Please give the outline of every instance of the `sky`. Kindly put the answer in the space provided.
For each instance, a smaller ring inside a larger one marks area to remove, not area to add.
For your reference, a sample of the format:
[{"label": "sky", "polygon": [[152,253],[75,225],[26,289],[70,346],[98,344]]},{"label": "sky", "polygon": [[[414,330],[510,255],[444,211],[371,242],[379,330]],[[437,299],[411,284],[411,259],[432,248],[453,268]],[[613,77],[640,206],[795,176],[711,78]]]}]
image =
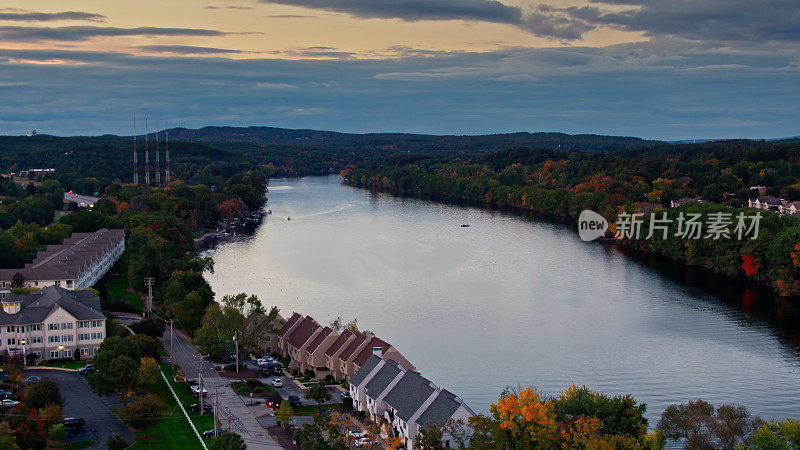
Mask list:
[{"label": "sky", "polygon": [[59,135],[132,134],[132,119],[169,120],[169,126],[195,128],[208,125],[267,126],[320,129],[347,132],[407,132],[441,134],[479,134],[524,131],[547,131],[635,136],[666,140],[720,138],[774,138],[800,135],[800,2],[793,0],[238,0],[104,1],[4,0],[0,12],[0,135],[19,135],[31,131]]}]

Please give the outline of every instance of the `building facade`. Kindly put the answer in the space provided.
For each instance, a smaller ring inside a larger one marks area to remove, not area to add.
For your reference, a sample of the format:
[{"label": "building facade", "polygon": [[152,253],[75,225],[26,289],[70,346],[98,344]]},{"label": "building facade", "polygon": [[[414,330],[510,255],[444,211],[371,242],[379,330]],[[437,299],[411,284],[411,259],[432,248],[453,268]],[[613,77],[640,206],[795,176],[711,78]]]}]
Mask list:
[{"label": "building facade", "polygon": [[2,299],[2,312],[0,312],[0,351],[5,358],[33,354],[40,360],[71,358],[77,354],[81,359],[91,358],[97,351],[106,334],[106,319],[100,308],[100,299],[90,290],[71,291],[63,288],[51,285],[33,293],[21,295],[10,294]]},{"label": "building facade", "polygon": [[72,290],[91,287],[110,269],[123,253],[125,248],[124,229],[103,229],[93,233],[74,233],[60,245],[48,245],[46,249],[38,253],[35,259],[22,268],[12,269],[0,269],[0,299],[10,294],[12,287],[21,287],[39,289],[49,286],[54,286]]}]

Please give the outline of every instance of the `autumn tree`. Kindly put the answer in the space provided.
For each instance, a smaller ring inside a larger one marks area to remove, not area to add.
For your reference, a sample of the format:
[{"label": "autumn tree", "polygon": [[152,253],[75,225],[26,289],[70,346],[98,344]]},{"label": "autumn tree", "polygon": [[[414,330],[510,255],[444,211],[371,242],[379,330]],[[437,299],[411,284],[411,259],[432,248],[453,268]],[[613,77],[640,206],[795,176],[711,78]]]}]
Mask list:
[{"label": "autumn tree", "polygon": [[715,409],[713,405],[700,399],[682,404],[668,406],[663,413],[657,427],[668,439],[684,441],[684,448],[692,449],[718,448],[727,450],[736,448],[753,430],[761,426],[762,422],[760,418],[751,416],[745,407],[737,405],[723,405]]},{"label": "autumn tree", "polygon": [[154,394],[148,394],[139,398],[134,402],[122,408],[120,415],[125,424],[134,429],[145,431],[151,426],[159,422],[162,417],[162,402],[158,396]]},{"label": "autumn tree", "polygon": [[138,376],[138,384],[143,387],[148,387],[153,385],[158,380],[160,373],[160,369],[156,360],[149,357],[142,357],[141,359]]},{"label": "autumn tree", "polygon": [[52,405],[63,406],[64,400],[60,393],[58,386],[51,380],[47,379],[43,379],[36,383],[29,384],[24,391],[22,403],[23,408],[28,409],[33,409],[38,410],[44,408],[48,405]]},{"label": "autumn tree", "polygon": [[311,387],[304,393],[304,398],[315,401],[319,405],[331,399],[331,396],[323,384],[321,383]]},{"label": "autumn tree", "polygon": [[430,423],[425,426],[420,428],[414,442],[416,446],[424,450],[442,450],[445,448],[442,442],[443,434],[442,428],[433,423]]},{"label": "autumn tree", "polygon": [[800,448],[800,421],[792,419],[788,419],[781,421],[772,421],[755,430],[750,437],[747,443],[743,447],[747,449],[770,450],[796,449]]}]

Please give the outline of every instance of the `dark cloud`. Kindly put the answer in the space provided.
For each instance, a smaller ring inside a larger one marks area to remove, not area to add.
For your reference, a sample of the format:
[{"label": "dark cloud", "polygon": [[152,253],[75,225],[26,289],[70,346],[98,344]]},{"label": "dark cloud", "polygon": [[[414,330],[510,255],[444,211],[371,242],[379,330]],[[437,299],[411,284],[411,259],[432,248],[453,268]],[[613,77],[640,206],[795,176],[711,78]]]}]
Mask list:
[{"label": "dark cloud", "polygon": [[205,6],[204,9],[217,10],[223,9],[236,10],[249,10],[253,9],[252,7],[244,6],[221,6],[223,7],[217,6]]},{"label": "dark cloud", "polygon": [[[796,0],[764,0],[757,2],[747,0],[591,0],[599,6],[574,7],[550,10],[566,12],[571,18],[593,26],[609,26],[623,30],[644,32],[648,37],[673,36],[685,39],[737,44],[738,43],[759,45],[769,41],[796,44],[800,39],[800,3]],[[615,6],[615,12],[603,7]],[[632,8],[618,11],[619,6]]]},{"label": "dark cloud", "polygon": [[97,37],[140,36],[217,36],[227,34],[223,32],[215,30],[183,28],[165,28],[149,27],[127,28],[83,26],[48,27],[0,26],[0,41],[13,42],[68,41],[81,41]]},{"label": "dark cloud", "polygon": [[104,21],[106,17],[99,14],[84,12],[70,11],[51,13],[46,13],[22,10],[14,9],[0,9],[0,21],[13,21],[36,22],[56,21],[67,20],[80,20],[100,22]]},{"label": "dark cloud", "polygon": [[297,49],[278,51],[270,52],[273,54],[286,57],[315,58],[338,59],[354,59],[357,55],[356,53],[344,51],[341,51],[333,47],[321,46],[314,46]]},{"label": "dark cloud", "polygon": [[[263,59],[236,60],[217,56],[139,56],[130,54],[58,50],[0,50],[0,118],[0,134],[18,134],[30,129],[56,134],[130,133],[130,117],[135,114],[177,118],[171,125],[193,127],[208,125],[265,125],[360,132],[393,131],[464,134],[516,131],[555,131],[631,135],[669,139],[713,137],[771,137],[795,135],[800,118],[796,53],[772,51],[747,52],[673,46],[671,42],[652,41],[601,48],[565,47],[543,49],[511,48],[485,53],[444,53],[431,58],[423,49],[395,49],[408,56],[383,59],[319,59],[311,60]],[[337,52],[329,48],[303,48],[297,52]],[[35,64],[31,62],[62,62],[58,64]]]},{"label": "dark cloud", "polygon": [[283,14],[281,15],[271,15],[267,16],[268,18],[289,19],[294,19],[311,18],[315,18],[316,16],[305,15]]},{"label": "dark cloud", "polygon": [[238,50],[199,46],[177,45],[149,45],[145,46],[138,46],[137,49],[154,53],[168,53],[182,55],[224,54],[244,53],[244,51]]},{"label": "dark cloud", "polygon": [[509,24],[523,29],[536,35],[553,39],[566,40],[580,39],[583,33],[594,27],[582,21],[572,19],[565,15],[525,14],[520,7],[507,5],[495,0],[314,0],[260,0],[264,2],[296,6],[345,13],[362,18],[394,18],[406,21],[441,20],[459,20]]}]

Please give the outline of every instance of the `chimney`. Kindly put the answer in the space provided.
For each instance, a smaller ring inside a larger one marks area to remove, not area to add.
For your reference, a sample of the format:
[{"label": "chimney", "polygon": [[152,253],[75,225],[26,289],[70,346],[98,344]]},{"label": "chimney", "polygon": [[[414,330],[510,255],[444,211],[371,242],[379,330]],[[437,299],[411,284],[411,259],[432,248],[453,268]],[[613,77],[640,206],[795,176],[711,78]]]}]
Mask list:
[{"label": "chimney", "polygon": [[383,354],[382,347],[378,346],[372,348],[373,355],[374,355],[380,358],[384,357],[383,356]]}]

